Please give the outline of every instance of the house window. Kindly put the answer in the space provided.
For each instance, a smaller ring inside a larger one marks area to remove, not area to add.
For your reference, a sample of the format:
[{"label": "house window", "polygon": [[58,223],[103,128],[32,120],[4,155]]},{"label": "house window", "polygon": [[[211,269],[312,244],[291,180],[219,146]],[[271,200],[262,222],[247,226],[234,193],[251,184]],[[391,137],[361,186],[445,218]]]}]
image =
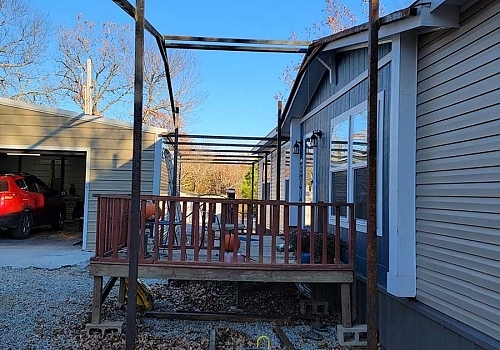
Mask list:
[{"label": "house window", "polygon": [[[332,120],[331,133],[331,159],[330,167],[331,177],[331,200],[334,202],[354,202],[356,219],[366,219],[366,177],[367,155],[367,109],[361,109],[341,116]],[[347,210],[344,206],[341,211],[341,215],[347,217]]]},{"label": "house window", "polygon": [[[330,172],[330,202],[354,203],[357,231],[366,232],[367,205],[367,103],[365,102],[332,119],[331,123]],[[381,179],[382,159],[382,124],[378,122],[378,155],[377,208],[377,216],[378,226],[381,227],[381,199],[382,183]],[[348,218],[347,208],[343,207],[341,211],[341,225],[347,228]],[[380,107],[383,100],[383,93],[379,93],[379,111],[384,110]],[[331,223],[335,223],[335,212],[331,211]],[[379,121],[384,119],[379,114]],[[376,231],[381,235],[381,230]]]}]

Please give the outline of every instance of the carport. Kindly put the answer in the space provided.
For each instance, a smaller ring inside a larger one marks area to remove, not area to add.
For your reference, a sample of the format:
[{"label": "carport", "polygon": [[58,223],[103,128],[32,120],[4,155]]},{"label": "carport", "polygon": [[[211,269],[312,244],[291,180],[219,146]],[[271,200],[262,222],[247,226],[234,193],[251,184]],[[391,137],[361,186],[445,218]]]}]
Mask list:
[{"label": "carport", "polygon": [[87,152],[70,150],[58,149],[47,150],[43,149],[39,149],[35,151],[20,148],[16,149],[0,148],[0,172],[23,172],[30,173],[38,177],[44,182],[53,190],[61,193],[66,204],[66,221],[70,223],[73,219],[72,214],[76,206],[83,207],[85,196],[86,160]]},{"label": "carport", "polygon": [[[132,177],[131,173],[133,128],[131,123],[76,112],[40,106],[23,102],[0,98],[0,172],[28,172],[38,177],[54,190],[58,191],[62,194],[67,206],[66,217],[68,222],[73,221],[72,212],[78,202],[83,202],[84,210],[83,217],[82,250],[91,250],[95,248],[96,217],[97,203],[94,193],[130,193]],[[141,190],[143,194],[163,194],[167,192],[168,179],[166,166],[162,160],[162,140],[160,136],[164,130],[156,128],[144,126],[143,130],[142,161],[142,181]]]}]

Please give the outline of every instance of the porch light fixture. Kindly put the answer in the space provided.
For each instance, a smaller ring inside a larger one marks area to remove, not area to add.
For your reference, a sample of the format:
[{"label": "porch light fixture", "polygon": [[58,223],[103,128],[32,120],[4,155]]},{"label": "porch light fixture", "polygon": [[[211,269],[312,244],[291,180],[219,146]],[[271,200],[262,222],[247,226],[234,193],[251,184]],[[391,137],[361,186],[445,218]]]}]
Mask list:
[{"label": "porch light fixture", "polygon": [[315,130],[312,135],[309,139],[309,146],[310,148],[314,148],[318,147],[318,139],[321,139],[322,137],[322,131],[320,130]]},{"label": "porch light fixture", "polygon": [[295,154],[300,154],[300,150],[302,146],[302,142],[300,141],[296,141],[294,145],[293,144],[292,153]]}]

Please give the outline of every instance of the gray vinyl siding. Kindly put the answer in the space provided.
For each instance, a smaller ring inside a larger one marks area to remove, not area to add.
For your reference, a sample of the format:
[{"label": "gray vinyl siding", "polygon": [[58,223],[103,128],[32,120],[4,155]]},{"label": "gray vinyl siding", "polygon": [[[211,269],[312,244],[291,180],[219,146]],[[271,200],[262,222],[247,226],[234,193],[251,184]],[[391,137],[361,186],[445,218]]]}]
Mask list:
[{"label": "gray vinyl siding", "polygon": [[[7,145],[26,145],[33,149],[42,147],[56,151],[63,149],[84,149],[88,152],[87,156],[89,161],[88,181],[89,187],[87,230],[87,250],[95,250],[96,217],[97,205],[95,194],[114,193],[131,193],[132,148],[133,132],[131,127],[117,126],[105,122],[98,116],[95,120],[81,119],[60,114],[47,112],[31,107],[21,108],[14,105],[0,105],[0,144]],[[146,194],[151,194],[153,189],[154,153],[154,144],[157,139],[156,132],[145,132],[143,134],[143,143],[141,183],[141,191]]]},{"label": "gray vinyl siding", "polygon": [[460,28],[423,35],[419,38],[417,120],[416,209],[417,271],[417,300],[500,341],[500,338],[500,210],[500,0],[478,2],[461,14]]},{"label": "gray vinyl siding", "polygon": [[[367,80],[365,79],[329,105],[302,123],[301,130],[303,135],[314,130],[323,130],[323,136],[317,149],[317,201],[330,202],[330,137],[331,119],[366,101],[367,101]],[[328,74],[324,75],[310,104],[309,111],[313,109],[334,94],[367,69],[367,49],[357,49],[336,54],[337,70],[337,84],[330,83]],[[378,279],[380,284],[385,286],[389,263],[388,258],[389,247],[388,242],[388,161],[383,164],[383,188],[384,194],[383,211],[382,236],[378,238]],[[378,92],[384,92],[383,114],[384,118],[384,134],[383,138],[384,146],[384,159],[388,160],[389,148],[389,127],[391,82],[391,64],[390,62],[379,70]],[[358,274],[366,277],[366,234],[358,231],[356,253]],[[391,44],[384,44],[379,47],[379,60],[391,52]],[[345,238],[347,238],[347,232],[343,232]]]}]

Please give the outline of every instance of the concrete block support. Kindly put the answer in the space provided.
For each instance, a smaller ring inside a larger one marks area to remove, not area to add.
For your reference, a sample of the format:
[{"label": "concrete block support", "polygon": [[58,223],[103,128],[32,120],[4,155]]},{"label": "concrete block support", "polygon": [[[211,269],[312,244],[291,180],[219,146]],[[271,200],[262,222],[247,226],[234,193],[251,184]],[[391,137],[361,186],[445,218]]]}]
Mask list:
[{"label": "concrete block support", "polygon": [[366,335],[367,331],[367,324],[360,324],[362,325],[357,325],[347,328],[341,325],[337,325],[337,333],[339,344],[343,346],[345,345],[352,346],[367,346],[367,339]]}]

